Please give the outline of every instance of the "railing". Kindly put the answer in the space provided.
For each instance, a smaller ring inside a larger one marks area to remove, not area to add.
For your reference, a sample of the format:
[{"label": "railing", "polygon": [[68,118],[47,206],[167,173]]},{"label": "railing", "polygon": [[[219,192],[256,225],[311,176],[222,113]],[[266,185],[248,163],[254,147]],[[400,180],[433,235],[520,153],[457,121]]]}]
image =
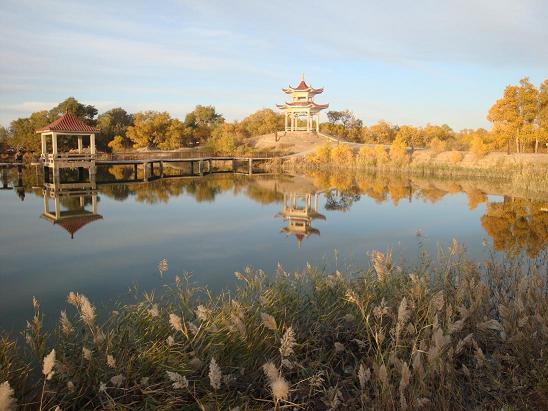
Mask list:
[{"label": "railing", "polygon": [[91,161],[97,157],[93,154],[85,153],[59,153],[57,154],[47,154],[43,157],[46,161],[50,162],[61,161],[77,162],[86,161]]},{"label": "railing", "polygon": [[236,154],[224,154],[214,153],[210,151],[202,150],[190,150],[188,151],[159,151],[137,152],[128,152],[106,153],[97,154],[95,158],[101,161],[113,161],[136,160],[174,160],[179,159],[183,160],[187,159],[214,158],[218,157],[223,158],[231,157],[232,158],[272,158],[279,157],[281,153],[273,152],[263,152],[259,153],[235,155]]}]

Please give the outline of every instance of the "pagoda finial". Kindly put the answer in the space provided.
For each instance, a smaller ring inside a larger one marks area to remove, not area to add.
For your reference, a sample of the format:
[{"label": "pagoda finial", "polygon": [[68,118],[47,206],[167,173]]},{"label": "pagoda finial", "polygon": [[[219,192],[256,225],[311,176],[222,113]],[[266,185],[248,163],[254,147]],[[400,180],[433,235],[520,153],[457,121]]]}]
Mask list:
[{"label": "pagoda finial", "polygon": [[304,81],[304,74],[302,71],[300,79],[301,82]]}]

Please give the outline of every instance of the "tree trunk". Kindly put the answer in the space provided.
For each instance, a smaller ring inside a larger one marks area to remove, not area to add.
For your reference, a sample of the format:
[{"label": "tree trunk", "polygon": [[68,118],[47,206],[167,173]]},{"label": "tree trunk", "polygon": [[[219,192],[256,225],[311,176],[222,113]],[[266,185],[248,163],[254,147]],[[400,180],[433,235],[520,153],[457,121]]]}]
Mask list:
[{"label": "tree trunk", "polygon": [[537,137],[535,140],[535,148],[534,152],[537,153],[538,153],[538,149],[539,141]]},{"label": "tree trunk", "polygon": [[517,136],[515,141],[516,143],[516,152],[518,153],[520,152],[519,139]]}]

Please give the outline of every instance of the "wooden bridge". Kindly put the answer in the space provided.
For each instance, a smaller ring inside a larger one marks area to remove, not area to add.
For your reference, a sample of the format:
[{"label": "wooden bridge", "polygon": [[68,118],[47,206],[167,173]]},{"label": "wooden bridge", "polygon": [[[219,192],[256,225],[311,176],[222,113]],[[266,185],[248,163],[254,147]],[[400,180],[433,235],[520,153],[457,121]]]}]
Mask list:
[{"label": "wooden bridge", "polygon": [[[143,169],[144,179],[145,182],[154,177],[164,178],[165,167],[180,168],[188,165],[189,171],[187,175],[196,176],[221,172],[228,172],[252,175],[256,172],[255,165],[273,160],[272,157],[235,157],[231,156],[221,157],[213,157],[181,158],[165,158],[133,159],[103,159],[95,161],[96,166],[132,166],[136,180],[139,167]],[[155,175],[155,169],[158,169],[158,175]]]}]

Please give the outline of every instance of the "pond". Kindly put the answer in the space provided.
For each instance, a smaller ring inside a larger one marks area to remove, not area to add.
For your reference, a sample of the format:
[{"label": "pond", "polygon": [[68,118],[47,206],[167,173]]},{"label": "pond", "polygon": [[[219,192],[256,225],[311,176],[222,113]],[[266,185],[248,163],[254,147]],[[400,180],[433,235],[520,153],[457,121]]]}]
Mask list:
[{"label": "pond", "polygon": [[[143,183],[122,183],[124,169],[98,168],[96,190],[85,189],[60,192],[39,187],[33,170],[2,169],[0,200],[0,330],[21,330],[32,315],[32,296],[39,300],[47,323],[54,324],[70,290],[84,293],[99,307],[124,294],[135,284],[142,291],[158,288],[178,275],[189,272],[193,282],[217,290],[234,286],[234,273],[248,265],[272,273],[280,263],[288,271],[303,269],[307,262],[328,269],[358,270],[368,265],[370,251],[391,249],[394,259],[412,266],[424,250],[434,257],[439,247],[446,250],[454,237],[466,247],[469,256],[475,259],[488,258],[493,249],[498,254],[521,254],[534,258],[547,251],[548,243],[548,200],[542,197],[528,198],[517,195],[501,182],[378,176],[337,172],[319,172],[308,175],[247,175],[224,174],[190,178],[169,178]],[[168,263],[168,271],[161,274],[157,266],[164,257]]]}]

